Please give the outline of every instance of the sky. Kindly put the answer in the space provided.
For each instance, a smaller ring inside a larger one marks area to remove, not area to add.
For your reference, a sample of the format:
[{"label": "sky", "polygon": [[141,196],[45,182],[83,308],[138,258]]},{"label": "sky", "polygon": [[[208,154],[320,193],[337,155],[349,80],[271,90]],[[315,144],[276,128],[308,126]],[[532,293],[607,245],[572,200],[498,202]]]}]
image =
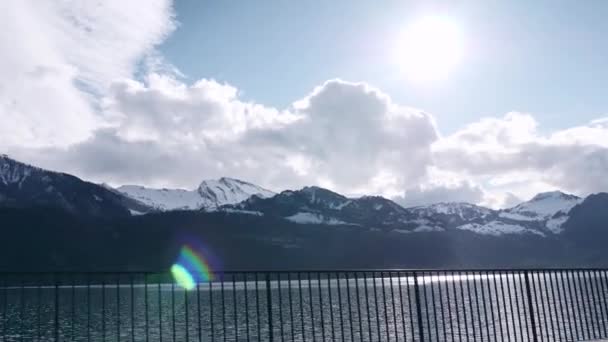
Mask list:
[{"label": "sky", "polygon": [[444,201],[465,201],[493,207],[506,207],[544,191],[558,190],[583,196],[608,189],[608,112],[605,98],[608,88],[608,46],[605,42],[607,3],[603,1],[441,1],[219,1],[159,0],[57,1],[9,0],[0,3],[0,18],[6,27],[0,34],[0,151],[30,163],[112,185],[137,184],[155,187],[195,188],[202,180],[227,176],[243,179],[277,191],[316,184],[352,196],[377,193],[407,206]]}]

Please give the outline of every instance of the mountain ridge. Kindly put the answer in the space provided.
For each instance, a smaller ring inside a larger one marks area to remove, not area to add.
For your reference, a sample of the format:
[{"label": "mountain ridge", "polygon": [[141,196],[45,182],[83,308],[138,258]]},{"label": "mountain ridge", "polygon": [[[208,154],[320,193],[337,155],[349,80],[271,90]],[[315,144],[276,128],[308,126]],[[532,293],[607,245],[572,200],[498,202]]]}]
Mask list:
[{"label": "mountain ridge", "polygon": [[[46,170],[14,160],[5,155],[1,156],[2,165],[12,164],[12,167],[0,167],[0,182],[6,189],[0,192],[0,204],[9,202],[11,197],[7,184],[11,184],[12,193],[16,192],[32,173],[41,175],[38,183],[43,184],[45,177],[64,177],[76,180],[112,198],[122,215],[125,209],[132,215],[179,210],[221,211],[229,214],[266,215],[299,224],[342,225],[402,233],[455,231],[469,231],[480,234],[498,235],[507,234],[532,234],[543,236],[561,233],[571,209],[583,202],[582,198],[559,191],[544,192],[511,208],[497,210],[465,202],[443,202],[420,206],[404,207],[386,197],[365,195],[354,199],[318,186],[307,186],[297,190],[286,190],[276,193],[245,181],[227,177],[211,180],[203,180],[196,189],[158,189],[135,185],[124,185],[116,188],[89,183],[70,175]],[[77,212],[77,206],[67,203],[62,206]],[[63,199],[58,195],[53,199],[59,203]],[[52,203],[52,198],[37,204]],[[49,192],[40,187],[39,193]]]}]

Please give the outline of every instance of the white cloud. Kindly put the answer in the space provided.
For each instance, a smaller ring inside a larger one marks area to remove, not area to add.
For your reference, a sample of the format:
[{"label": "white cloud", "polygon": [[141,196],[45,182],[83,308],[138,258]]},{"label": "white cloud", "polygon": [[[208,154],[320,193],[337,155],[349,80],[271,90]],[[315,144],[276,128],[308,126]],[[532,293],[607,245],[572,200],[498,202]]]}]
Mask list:
[{"label": "white cloud", "polygon": [[12,145],[38,147],[56,145],[66,146],[91,136],[92,131],[103,125],[105,120],[96,109],[97,96],[105,92],[109,84],[117,79],[132,77],[139,60],[170,33],[174,27],[170,0],[144,0],[126,1],[112,0],[97,2],[60,0],[56,1],[8,0],[0,2],[0,21],[4,24],[0,36],[0,116],[0,146]]},{"label": "white cloud", "polygon": [[532,197],[533,192],[557,189],[582,195],[602,191],[608,191],[608,179],[604,176],[608,170],[608,145],[605,138],[608,134],[608,127],[605,119],[596,120],[588,124],[554,132],[550,134],[541,134],[537,129],[538,124],[531,115],[510,113],[503,118],[482,119],[478,122],[470,125],[455,133],[442,139],[433,145],[433,159],[437,167],[459,173],[470,179],[482,182],[504,191],[509,191],[522,198]]},{"label": "white cloud", "polygon": [[[599,191],[608,191],[608,118],[601,118],[588,124],[543,134],[539,132],[539,125],[531,114],[512,112],[501,118],[483,118],[447,136],[440,136],[433,115],[394,102],[388,95],[366,83],[328,80],[283,109],[243,100],[237,87],[207,79],[186,83],[175,68],[165,62],[154,48],[176,27],[170,0],[105,1],[101,2],[57,1],[45,2],[8,0],[0,3],[0,17],[5,27],[0,33],[0,122],[0,148],[14,156],[42,166],[74,173],[88,179],[118,184],[135,183],[156,186],[194,187],[201,179],[228,176],[245,179],[275,190],[318,184],[346,194],[380,194],[394,198],[407,205],[444,201],[468,201],[497,207],[510,205],[539,191],[559,189],[583,195]],[[147,72],[137,73],[142,66]]]}]

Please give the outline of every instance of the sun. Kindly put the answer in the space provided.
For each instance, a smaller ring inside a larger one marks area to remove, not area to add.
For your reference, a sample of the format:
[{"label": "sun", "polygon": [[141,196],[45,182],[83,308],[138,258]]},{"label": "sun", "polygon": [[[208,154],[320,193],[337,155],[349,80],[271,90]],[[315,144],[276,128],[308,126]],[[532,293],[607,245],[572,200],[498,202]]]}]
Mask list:
[{"label": "sun", "polygon": [[406,78],[418,82],[435,82],[448,78],[461,61],[464,53],[464,38],[460,26],[451,18],[444,16],[425,16],[411,22],[405,29],[398,40],[396,57],[399,67]]}]

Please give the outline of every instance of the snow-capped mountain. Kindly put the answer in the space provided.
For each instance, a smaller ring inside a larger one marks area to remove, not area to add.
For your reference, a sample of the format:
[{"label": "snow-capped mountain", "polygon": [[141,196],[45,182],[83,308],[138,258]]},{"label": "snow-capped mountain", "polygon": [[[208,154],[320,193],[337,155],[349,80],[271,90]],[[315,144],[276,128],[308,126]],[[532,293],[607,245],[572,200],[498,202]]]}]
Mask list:
[{"label": "snow-capped mountain", "polygon": [[569,218],[568,214],[572,208],[582,202],[582,199],[576,196],[557,191],[549,192],[539,193],[530,200],[522,203],[512,208],[503,210],[498,214],[501,218],[519,222],[525,222],[538,223],[552,233],[558,233],[562,231],[562,226]]},{"label": "snow-capped mountain", "polygon": [[42,206],[60,208],[72,213],[80,215],[111,217],[129,215],[126,205],[129,200],[99,185],[87,182],[68,174],[50,171],[19,162],[4,155],[0,155],[0,207],[16,207],[20,208],[38,206]]},{"label": "snow-capped mountain", "polygon": [[467,231],[485,235],[526,234],[545,236],[560,233],[562,224],[567,221],[569,210],[581,201],[578,197],[558,192],[540,194],[529,201],[512,208],[504,210],[495,210],[467,203],[440,203],[423,206],[404,208],[392,201],[378,196],[366,196],[359,198],[349,198],[331,191],[317,187],[307,187],[296,191],[285,191],[271,198],[253,197],[235,205],[221,207],[220,210],[278,217],[300,224],[329,225],[346,225],[399,233],[458,231]]},{"label": "snow-capped mountain", "polygon": [[262,198],[254,196],[236,205],[222,207],[221,210],[245,210],[249,212],[255,212],[274,217],[281,217],[289,221],[302,224],[317,224],[357,226],[384,229],[401,225],[406,213],[405,209],[390,200],[380,197],[365,196],[360,198],[349,198],[329,190],[313,186],[294,191],[288,190],[282,192],[271,198]]},{"label": "snow-capped mountain", "polygon": [[136,185],[126,185],[115,189],[108,186],[89,183],[69,175],[45,170],[0,156],[0,206],[26,207],[36,205],[43,205],[59,207],[78,214],[110,216],[130,214],[135,215],[156,211],[187,210],[220,211],[228,215],[249,215],[264,216],[296,224],[357,227],[368,230],[409,234],[421,232],[471,232],[484,235],[524,235],[549,236],[560,234],[565,228],[571,216],[571,211],[583,203],[582,198],[556,191],[538,194],[530,200],[508,209],[495,210],[467,203],[439,203],[423,206],[405,208],[390,200],[379,196],[365,196],[357,198],[350,198],[329,190],[314,186],[306,187],[295,191],[287,190],[277,194],[250,183],[230,178],[203,181],[195,190],[148,188]]},{"label": "snow-capped mountain", "polygon": [[273,192],[250,183],[230,178],[223,177],[218,180],[206,180],[202,182],[198,188],[194,190],[174,189],[157,189],[134,185],[127,185],[119,187],[116,190],[125,195],[158,210],[164,211],[171,210],[198,210],[200,209],[211,210],[223,205],[239,203],[254,195],[264,198],[274,196]]}]

